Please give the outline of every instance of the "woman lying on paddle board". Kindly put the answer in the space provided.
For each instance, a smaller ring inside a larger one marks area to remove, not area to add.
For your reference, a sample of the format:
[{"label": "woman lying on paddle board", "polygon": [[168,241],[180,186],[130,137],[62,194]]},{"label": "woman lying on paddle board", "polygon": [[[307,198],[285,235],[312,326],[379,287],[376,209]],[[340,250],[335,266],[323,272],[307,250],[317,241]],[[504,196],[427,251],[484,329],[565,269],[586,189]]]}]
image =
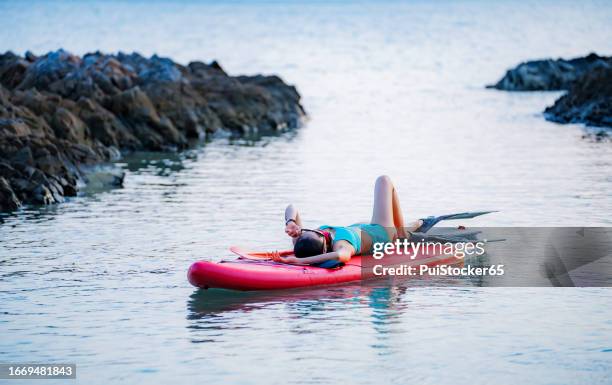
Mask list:
[{"label": "woman lying on paddle board", "polygon": [[398,194],[389,176],[379,176],[375,182],[373,212],[370,223],[360,223],[347,226],[333,226],[325,225],[313,230],[303,228],[301,219],[297,210],[290,204],[285,210],[285,231],[293,240],[295,256],[277,257],[278,261],[291,264],[314,265],[327,268],[331,268],[348,261],[354,255],[370,254],[374,243],[381,242],[391,242],[398,238],[405,238],[409,236],[409,232],[418,231],[425,232],[438,222],[438,218],[431,217],[417,221],[406,228],[400,206]]},{"label": "woman lying on paddle board", "polygon": [[377,178],[374,191],[374,201],[372,218],[370,223],[360,223],[347,226],[321,226],[317,229],[307,229],[303,228],[300,216],[297,210],[290,204],[285,210],[285,232],[292,238],[294,246],[294,256],[276,256],[274,260],[290,264],[311,265],[327,268],[332,268],[348,261],[354,255],[366,255],[371,254],[374,243],[383,243],[392,242],[398,238],[409,238],[412,232],[425,233],[442,220],[457,219],[468,219],[495,211],[468,212],[438,216],[432,216],[419,220],[407,227],[405,226],[396,189],[388,176],[384,175]]}]

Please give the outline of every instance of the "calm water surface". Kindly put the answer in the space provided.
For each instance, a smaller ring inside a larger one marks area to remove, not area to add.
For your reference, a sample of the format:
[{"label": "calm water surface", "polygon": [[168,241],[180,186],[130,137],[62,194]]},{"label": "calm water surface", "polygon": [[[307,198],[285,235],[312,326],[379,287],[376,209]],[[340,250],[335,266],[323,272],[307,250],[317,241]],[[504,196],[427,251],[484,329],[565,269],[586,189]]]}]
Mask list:
[{"label": "calm water surface", "polygon": [[547,123],[540,113],[559,93],[504,93],[483,89],[520,61],[532,58],[612,53],[612,7],[606,2],[454,3],[287,3],[83,2],[0,2],[0,50],[43,52],[63,47],[79,54],[92,50],[156,52],[182,62],[218,59],[230,74],[277,73],[300,89],[310,119],[302,130],[280,136],[230,143],[223,140],[178,155],[136,154],[118,163],[127,173],[125,188],[78,196],[67,204],[23,211],[8,217],[0,227],[0,362],[77,362],[80,384],[147,383],[309,384],[343,380],[348,383],[497,384],[610,384],[612,369],[612,318],[610,289],[483,289],[467,287],[397,288],[351,286],[281,293],[246,294],[195,291],[186,281],[186,269],[195,259],[227,257],[230,244],[276,249],[289,245],[283,234],[282,213],[287,202],[296,203],[308,225],[350,223],[370,217],[373,181],[378,174],[389,174],[397,185],[406,215],[411,218],[454,211],[496,209],[501,213],[471,222],[475,225],[610,226],[612,209],[612,146],[582,139],[582,127]]}]

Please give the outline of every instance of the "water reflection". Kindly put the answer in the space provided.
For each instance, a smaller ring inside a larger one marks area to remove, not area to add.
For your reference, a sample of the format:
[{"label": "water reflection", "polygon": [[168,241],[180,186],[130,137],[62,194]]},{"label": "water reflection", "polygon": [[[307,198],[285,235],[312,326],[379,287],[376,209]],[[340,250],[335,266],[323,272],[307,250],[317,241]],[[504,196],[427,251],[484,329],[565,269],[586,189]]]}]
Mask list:
[{"label": "water reflection", "polygon": [[306,312],[302,315],[307,315],[312,311],[316,311],[319,302],[334,301],[360,301],[371,292],[372,288],[363,285],[354,284],[330,288],[311,288],[283,291],[264,291],[242,292],[219,289],[198,289],[189,297],[187,308],[189,313],[187,319],[192,320],[206,319],[208,316],[235,311],[248,312],[281,303],[288,305],[292,303],[300,304],[293,308]]},{"label": "water reflection", "polygon": [[155,175],[160,176],[171,176],[175,173],[183,171],[200,158],[207,150],[207,145],[215,144],[217,146],[227,145],[241,147],[266,147],[270,144],[280,139],[286,142],[290,142],[294,140],[298,134],[298,130],[292,129],[292,130],[275,133],[257,134],[250,134],[240,137],[231,136],[227,137],[219,136],[211,140],[193,143],[189,149],[175,152],[160,152],[138,151],[124,154],[121,160],[115,164],[126,170],[135,173],[153,170]]},{"label": "water reflection", "polygon": [[[55,220],[57,215],[61,210],[60,204],[54,204],[41,206],[33,205],[26,205],[19,210],[11,212],[0,212],[0,224],[3,224],[10,219],[17,220],[15,219],[38,222],[43,221],[51,221]],[[14,227],[18,226],[18,223],[13,221],[10,226]],[[68,198],[65,202],[70,202],[74,201],[74,198]]]},{"label": "water reflection", "polygon": [[242,136],[234,136],[227,138],[227,144],[248,147],[266,147],[272,142],[281,138],[287,142],[292,142],[300,132],[296,129],[291,129],[289,130],[275,132],[271,132],[263,134],[253,134],[253,133]]},{"label": "water reflection", "polygon": [[[368,323],[379,342],[372,347],[385,349],[384,342],[387,338],[386,335],[394,332],[393,325],[398,323],[403,315],[409,308],[409,301],[405,301],[405,297],[413,287],[408,284],[403,286],[380,286],[381,282],[366,282],[362,284],[350,284],[336,287],[303,289],[271,292],[238,292],[219,289],[197,290],[190,296],[187,303],[188,321],[187,329],[194,333],[193,343],[212,342],[218,330],[242,328],[242,323],[234,321],[238,318],[244,317],[249,313],[263,311],[272,308],[282,308],[286,315],[282,320],[298,322],[304,319],[327,328],[336,323],[346,321],[338,316],[338,312],[345,312],[347,308],[360,313],[364,311],[369,315],[363,318],[364,322]],[[318,329],[305,326],[290,329],[291,333],[298,334],[319,333]]]},{"label": "water reflection", "polygon": [[145,152],[135,152],[124,156],[121,161],[116,163],[121,167],[131,172],[137,173],[144,169],[151,170],[155,170],[155,175],[160,176],[169,176],[174,172],[178,173],[186,168],[185,162],[196,161],[198,156],[198,150],[189,150],[175,153]]}]

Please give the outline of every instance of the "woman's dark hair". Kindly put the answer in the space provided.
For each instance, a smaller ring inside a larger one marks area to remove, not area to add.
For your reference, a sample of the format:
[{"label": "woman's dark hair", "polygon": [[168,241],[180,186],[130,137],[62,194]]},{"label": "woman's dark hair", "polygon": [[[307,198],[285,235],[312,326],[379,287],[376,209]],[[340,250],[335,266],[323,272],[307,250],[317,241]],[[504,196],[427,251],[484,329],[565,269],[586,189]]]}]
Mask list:
[{"label": "woman's dark hair", "polygon": [[325,240],[323,236],[319,236],[314,233],[304,233],[300,235],[294,245],[294,253],[297,258],[304,258],[321,254],[323,253]]}]

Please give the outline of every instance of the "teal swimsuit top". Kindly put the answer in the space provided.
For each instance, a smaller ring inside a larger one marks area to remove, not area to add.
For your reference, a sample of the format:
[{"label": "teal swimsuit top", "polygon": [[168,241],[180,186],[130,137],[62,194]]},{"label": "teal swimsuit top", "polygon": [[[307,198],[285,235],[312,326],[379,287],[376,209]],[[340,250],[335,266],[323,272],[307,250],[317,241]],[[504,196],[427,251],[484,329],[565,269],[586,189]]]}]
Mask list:
[{"label": "teal swimsuit top", "polygon": [[354,224],[346,227],[340,226],[333,226],[325,225],[318,228],[321,230],[332,228],[335,232],[334,239],[334,243],[341,240],[344,240],[350,243],[354,247],[356,254],[354,255],[361,255],[361,236],[360,232],[363,231],[367,233],[372,240],[372,244],[377,243],[385,243],[390,242],[387,232],[383,226],[376,224]]}]

